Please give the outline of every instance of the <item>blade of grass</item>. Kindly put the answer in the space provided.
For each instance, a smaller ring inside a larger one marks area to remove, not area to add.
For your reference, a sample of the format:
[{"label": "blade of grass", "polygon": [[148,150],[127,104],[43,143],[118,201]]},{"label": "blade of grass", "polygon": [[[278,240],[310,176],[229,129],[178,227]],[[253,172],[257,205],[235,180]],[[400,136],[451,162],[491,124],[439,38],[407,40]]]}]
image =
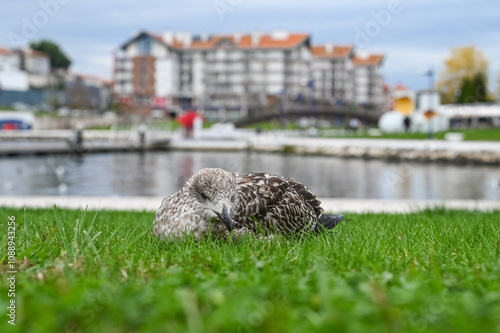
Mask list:
[{"label": "blade of grass", "polygon": [[66,232],[63,221],[61,219],[57,211],[57,209],[55,205],[52,208],[54,215],[56,223],[57,224],[61,240],[63,242],[65,249],[64,249],[68,254],[71,248],[69,242],[68,244],[68,240]]}]

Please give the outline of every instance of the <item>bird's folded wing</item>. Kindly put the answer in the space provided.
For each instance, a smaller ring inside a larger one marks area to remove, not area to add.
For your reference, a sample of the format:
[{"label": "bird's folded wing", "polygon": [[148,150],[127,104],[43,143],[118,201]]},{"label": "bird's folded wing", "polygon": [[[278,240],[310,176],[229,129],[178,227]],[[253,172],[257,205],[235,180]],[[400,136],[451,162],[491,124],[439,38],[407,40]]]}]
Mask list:
[{"label": "bird's folded wing", "polygon": [[[271,224],[278,223],[285,220],[301,220],[312,214],[318,216],[324,211],[320,206],[321,202],[302,184],[293,179],[276,176],[264,173],[237,174],[237,186],[240,203],[236,213],[241,221],[251,222],[248,217],[253,217],[261,223],[270,226]],[[303,221],[294,221],[296,223],[303,223]]]},{"label": "bird's folded wing", "polygon": [[288,181],[289,182],[291,187],[293,187],[298,194],[303,198],[304,202],[305,202],[310,205],[315,212],[318,217],[322,214],[324,210],[321,206],[321,201],[317,198],[315,194],[310,191],[306,186],[301,183],[298,182],[291,178],[289,178]]}]

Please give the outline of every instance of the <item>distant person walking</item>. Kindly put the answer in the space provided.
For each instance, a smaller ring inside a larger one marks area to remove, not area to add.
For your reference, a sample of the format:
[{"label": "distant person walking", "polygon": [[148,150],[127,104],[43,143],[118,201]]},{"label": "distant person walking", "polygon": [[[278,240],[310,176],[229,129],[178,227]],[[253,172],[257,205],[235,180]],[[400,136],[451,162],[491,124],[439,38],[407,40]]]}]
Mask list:
[{"label": "distant person walking", "polygon": [[357,118],[351,118],[349,122],[349,126],[351,130],[352,130],[354,134],[356,134],[360,126],[360,120]]},{"label": "distant person walking", "polygon": [[405,133],[408,133],[410,131],[411,127],[411,119],[407,116],[406,116],[403,121]]}]

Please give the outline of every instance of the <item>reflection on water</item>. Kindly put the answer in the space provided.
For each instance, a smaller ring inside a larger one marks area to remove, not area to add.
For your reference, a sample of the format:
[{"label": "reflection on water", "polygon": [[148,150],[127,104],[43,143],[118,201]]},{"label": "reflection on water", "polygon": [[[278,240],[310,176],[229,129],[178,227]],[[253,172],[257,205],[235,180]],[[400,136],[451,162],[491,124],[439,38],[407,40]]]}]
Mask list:
[{"label": "reflection on water", "polygon": [[217,167],[239,172],[263,171],[294,178],[304,183],[319,197],[357,198],[406,199],[500,199],[500,171],[498,167],[484,166],[462,166],[431,164],[403,163],[390,163],[374,160],[368,161],[357,159],[342,159],[330,157],[269,154],[246,152],[151,152],[143,154],[99,154],[87,155],[81,158],[73,156],[30,156],[0,159],[0,195],[78,195],[101,196],[165,196],[177,191],[194,172],[205,167]]}]

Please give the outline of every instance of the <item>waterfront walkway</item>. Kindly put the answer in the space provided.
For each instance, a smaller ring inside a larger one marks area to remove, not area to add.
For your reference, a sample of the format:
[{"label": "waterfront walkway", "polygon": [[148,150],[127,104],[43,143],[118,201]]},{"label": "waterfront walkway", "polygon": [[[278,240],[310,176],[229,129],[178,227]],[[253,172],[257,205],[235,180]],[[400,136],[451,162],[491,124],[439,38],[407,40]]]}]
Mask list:
[{"label": "waterfront walkway", "polygon": [[[90,131],[85,131],[83,144],[79,152],[83,153],[100,152],[114,152],[152,150],[242,151],[249,150],[263,152],[268,152],[325,155],[346,158],[363,158],[431,162],[500,164],[500,142],[486,141],[405,140],[395,139],[313,138],[293,136],[294,132],[283,132],[279,131],[257,135],[252,131],[237,131],[234,140],[188,140],[170,136],[164,132],[147,132],[145,141],[142,145],[137,141],[138,136],[136,132]],[[0,156],[7,156],[27,154],[52,154],[71,153],[74,149],[69,145],[71,132],[67,131],[44,131],[21,133],[0,133]]]},{"label": "waterfront walkway", "polygon": [[464,163],[470,162],[486,164],[500,164],[500,142],[494,141],[460,141],[426,140],[378,139],[334,138],[301,138],[279,137],[264,137],[251,140],[250,148],[258,151],[281,152],[304,154],[312,154],[350,158],[360,158],[383,159],[406,161],[439,162]]},{"label": "waterfront walkway", "polygon": [[[322,205],[326,212],[337,213],[405,213],[435,208],[458,209],[483,211],[500,210],[500,201],[478,200],[391,200],[365,199],[346,199],[320,198]],[[0,206],[18,208],[49,208],[55,205],[60,208],[100,210],[141,211],[149,211],[153,212],[157,210],[163,198],[161,197],[72,197],[64,196],[59,197],[55,196],[51,197],[47,196],[15,196],[5,197],[0,196]]]}]

